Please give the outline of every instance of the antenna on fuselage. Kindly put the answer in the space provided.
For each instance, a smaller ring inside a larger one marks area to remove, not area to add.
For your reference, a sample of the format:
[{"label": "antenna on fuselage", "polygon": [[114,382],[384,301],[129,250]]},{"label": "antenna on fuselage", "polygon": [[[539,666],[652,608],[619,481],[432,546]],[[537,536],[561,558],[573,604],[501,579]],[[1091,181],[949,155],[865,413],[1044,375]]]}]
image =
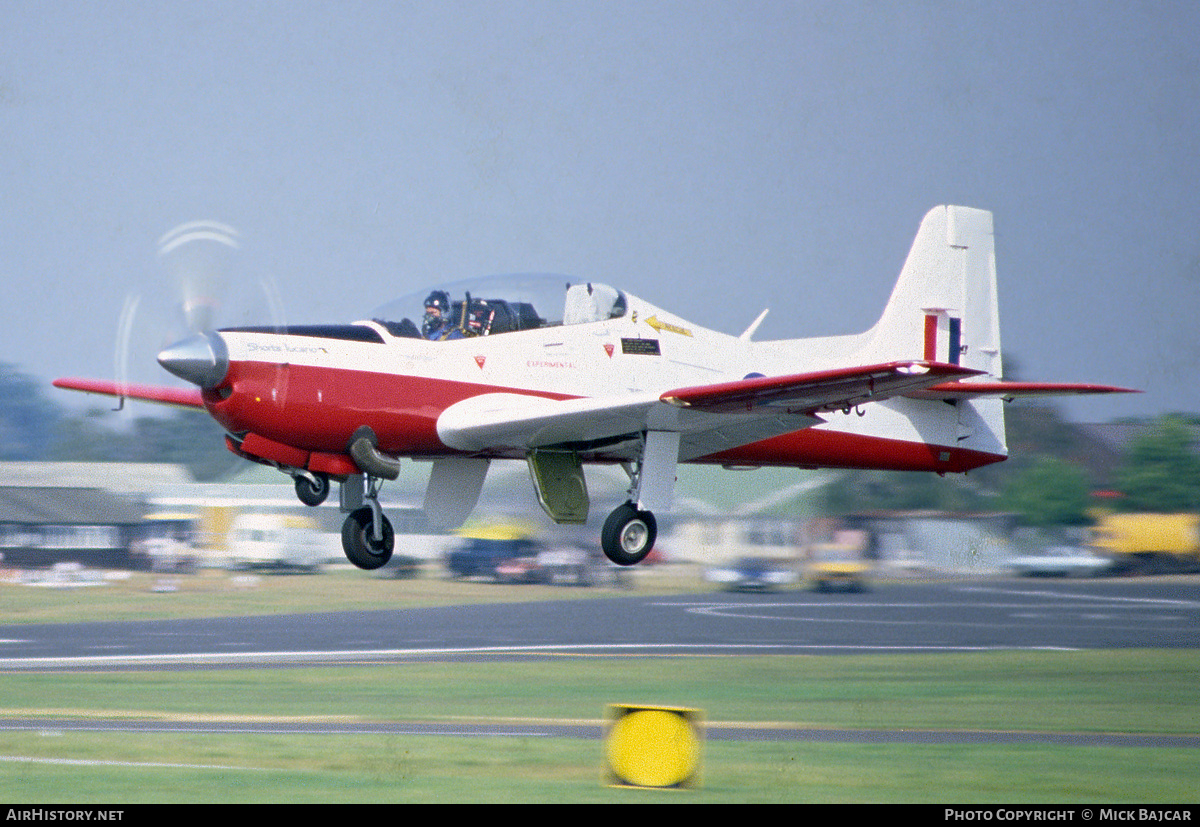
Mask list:
[{"label": "antenna on fuselage", "polygon": [[769,308],[763,310],[747,329],[738,338],[744,341],[749,341],[752,335],[757,329],[768,313],[769,312]]}]

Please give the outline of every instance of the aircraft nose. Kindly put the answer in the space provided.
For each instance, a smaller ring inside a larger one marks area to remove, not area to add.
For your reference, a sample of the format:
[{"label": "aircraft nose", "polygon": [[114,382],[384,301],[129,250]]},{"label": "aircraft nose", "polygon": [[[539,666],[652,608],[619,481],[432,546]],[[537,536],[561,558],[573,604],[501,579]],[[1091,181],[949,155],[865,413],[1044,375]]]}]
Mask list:
[{"label": "aircraft nose", "polygon": [[229,367],[229,357],[223,339],[216,333],[208,333],[194,336],[170,346],[159,353],[157,359],[161,366],[169,372],[204,389],[211,389],[217,387],[227,374]]}]

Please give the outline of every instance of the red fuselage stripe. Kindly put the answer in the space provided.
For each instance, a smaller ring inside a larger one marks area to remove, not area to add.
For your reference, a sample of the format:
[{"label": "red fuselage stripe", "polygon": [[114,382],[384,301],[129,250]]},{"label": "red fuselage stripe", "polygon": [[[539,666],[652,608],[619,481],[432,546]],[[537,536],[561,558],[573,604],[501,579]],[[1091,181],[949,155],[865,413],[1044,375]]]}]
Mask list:
[{"label": "red fuselage stripe", "polygon": [[[452,453],[437,437],[437,416],[449,406],[464,399],[490,392],[522,393],[560,400],[570,397],[511,388],[407,375],[243,361],[232,364],[226,385],[232,392],[205,391],[205,403],[212,416],[233,434],[251,434],[316,455],[343,455],[352,434],[365,424],[377,434],[381,451],[398,456],[427,456]],[[741,465],[800,466],[960,472],[1002,460],[1003,456],[908,441],[850,434],[817,427],[793,432],[701,458],[700,462]]]}]

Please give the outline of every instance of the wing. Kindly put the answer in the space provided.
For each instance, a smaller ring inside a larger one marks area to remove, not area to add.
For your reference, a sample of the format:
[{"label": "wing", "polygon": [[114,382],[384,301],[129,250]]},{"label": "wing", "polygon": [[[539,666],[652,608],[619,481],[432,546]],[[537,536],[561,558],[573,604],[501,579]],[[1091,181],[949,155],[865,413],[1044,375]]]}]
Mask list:
[{"label": "wing", "polygon": [[926,362],[898,362],[886,364],[775,377],[755,377],[736,381],[681,388],[661,393],[643,392],[612,396],[558,399],[507,393],[485,394],[454,404],[440,415],[437,424],[439,438],[450,447],[465,451],[505,453],[518,456],[532,448],[562,447],[595,457],[621,458],[645,430],[672,430],[681,433],[680,459],[685,461],[820,424],[820,412],[844,409],[905,394],[954,379],[979,373],[958,366]]},{"label": "wing", "polygon": [[73,378],[54,379],[53,385],[59,388],[122,398],[130,398],[172,406],[193,409],[204,409],[201,392],[198,388],[185,389],[118,383],[109,381]]},{"label": "wing", "polygon": [[916,398],[952,401],[984,397],[998,397],[1006,399],[1053,396],[1122,393],[1140,393],[1141,391],[1121,387],[1096,384],[1000,381],[956,381],[933,385],[910,395]]}]

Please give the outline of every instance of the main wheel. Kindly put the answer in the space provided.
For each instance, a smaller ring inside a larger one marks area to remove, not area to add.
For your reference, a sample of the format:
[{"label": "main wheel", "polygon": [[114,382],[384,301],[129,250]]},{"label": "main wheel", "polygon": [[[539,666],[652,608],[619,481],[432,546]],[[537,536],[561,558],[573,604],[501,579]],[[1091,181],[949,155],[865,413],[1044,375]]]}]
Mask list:
[{"label": "main wheel", "polygon": [[323,503],[330,493],[330,481],[328,475],[317,473],[311,478],[301,475],[295,476],[295,491],[300,501],[306,505],[315,507]]},{"label": "main wheel", "polygon": [[348,560],[358,568],[369,570],[380,568],[388,562],[393,552],[395,539],[393,528],[385,515],[381,515],[382,538],[377,542],[374,537],[372,507],[364,506],[349,514],[343,525],[342,532],[343,549]]},{"label": "main wheel", "polygon": [[602,529],[601,538],[602,549],[609,560],[618,565],[625,566],[633,565],[643,560],[653,548],[657,532],[656,521],[651,511],[640,511],[631,503],[627,502],[616,509],[609,515]]}]

